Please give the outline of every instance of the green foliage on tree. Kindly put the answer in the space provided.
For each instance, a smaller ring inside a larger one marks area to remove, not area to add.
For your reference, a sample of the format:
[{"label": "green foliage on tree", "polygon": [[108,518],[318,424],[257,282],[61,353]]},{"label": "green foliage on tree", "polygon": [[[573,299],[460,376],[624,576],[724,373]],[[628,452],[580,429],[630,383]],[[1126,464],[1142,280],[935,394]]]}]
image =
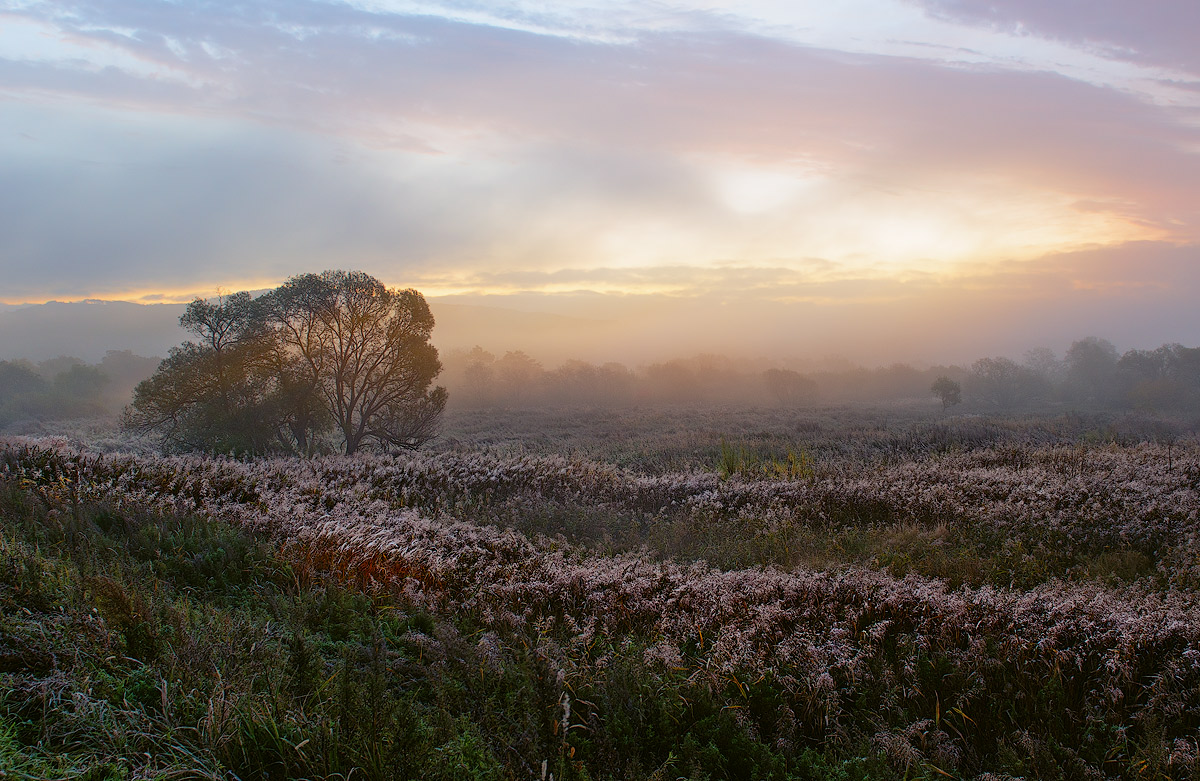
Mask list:
[{"label": "green foliage on tree", "polygon": [[280,452],[310,455],[320,449],[323,433],[336,432],[347,455],[369,444],[390,448],[414,449],[434,436],[447,398],[444,388],[430,386],[441,368],[436,349],[428,341],[435,321],[422,295],[414,290],[392,290],[364,272],[329,271],[297,276],[257,300],[242,292],[212,302],[198,299],[190,304],[179,322],[199,338],[174,349],[152,378],[139,385],[125,421],[130,429],[160,437],[164,448],[241,454]]}]

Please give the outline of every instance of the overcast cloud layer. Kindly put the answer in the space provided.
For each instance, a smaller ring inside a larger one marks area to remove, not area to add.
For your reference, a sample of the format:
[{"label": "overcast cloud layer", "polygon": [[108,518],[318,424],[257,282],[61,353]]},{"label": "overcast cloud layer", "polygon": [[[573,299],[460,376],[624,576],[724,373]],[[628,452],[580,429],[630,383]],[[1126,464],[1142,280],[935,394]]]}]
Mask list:
[{"label": "overcast cloud layer", "polygon": [[1191,316],[1200,282],[1200,56],[1194,43],[1200,9],[1192,0],[1130,3],[856,0],[837,4],[741,3],[498,3],[284,0],[246,3],[0,1],[0,302],[96,298],[157,301],[277,284],[292,273],[354,267],[445,300],[575,314],[655,329],[683,350],[718,343],[753,353],[816,350],[940,357],[977,343],[977,352],[1043,343],[1055,346],[1097,331],[1129,346],[1200,341],[1200,319]]}]

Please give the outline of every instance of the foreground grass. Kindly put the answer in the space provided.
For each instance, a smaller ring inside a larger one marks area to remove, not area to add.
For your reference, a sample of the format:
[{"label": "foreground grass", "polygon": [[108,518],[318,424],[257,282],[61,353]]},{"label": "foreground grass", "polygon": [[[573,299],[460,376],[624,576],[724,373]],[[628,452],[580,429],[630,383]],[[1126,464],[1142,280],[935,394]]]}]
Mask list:
[{"label": "foreground grass", "polygon": [[344,778],[502,779],[507,778],[887,778],[893,773],[868,745],[850,755],[820,746],[771,746],[758,738],[754,725],[712,692],[643,663],[644,645],[616,642],[604,668],[565,688],[560,670],[571,663],[547,636],[482,632],[466,617],[435,616],[409,610],[401,597],[370,596],[334,583],[325,572],[298,570],[267,543],[237,528],[201,517],[116,511],[102,505],[58,504],[12,481],[0,483],[0,778]]},{"label": "foreground grass", "polygon": [[[764,778],[1192,778],[1200,774],[1200,671],[1193,578],[1159,590],[1123,552],[1088,584],[949,591],[945,583],[858,569],[783,573],[751,567],[733,572],[652,562],[645,556],[605,558],[587,546],[499,531],[496,523],[588,503],[607,511],[580,519],[600,531],[649,507],[670,538],[701,551],[761,520],[780,496],[794,494],[780,529],[814,529],[813,508],[854,517],[830,538],[855,558],[893,556],[881,569],[932,558],[961,561],[954,519],[987,509],[984,503],[914,504],[904,499],[915,478],[973,487],[983,474],[1006,498],[1032,474],[1037,457],[1058,465],[1060,451],[987,452],[915,466],[889,478],[898,499],[875,490],[889,473],[873,471],[869,490],[811,492],[807,481],[749,482],[704,475],[645,481],[562,460],[358,459],[244,464],[193,459],[105,459],[27,446],[0,453],[0,771],[18,778]],[[1191,527],[1193,465],[1160,468],[1155,448],[1069,459],[1072,479],[1100,480],[1110,494],[1123,462],[1170,489],[1134,492],[1130,539],[1153,540]],[[1071,514],[1081,531],[1125,520],[1102,506]],[[1047,567],[1048,548],[1029,547],[1013,555]],[[1187,511],[1138,507],[1170,493]],[[1040,511],[1010,533],[1039,535]],[[1019,479],[992,463],[1020,455]]]}]

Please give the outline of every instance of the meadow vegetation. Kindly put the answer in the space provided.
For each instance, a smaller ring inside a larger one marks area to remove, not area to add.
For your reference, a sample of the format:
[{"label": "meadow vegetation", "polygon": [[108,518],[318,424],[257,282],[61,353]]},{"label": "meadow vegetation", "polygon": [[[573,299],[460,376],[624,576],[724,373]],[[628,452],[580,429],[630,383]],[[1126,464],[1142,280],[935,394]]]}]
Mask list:
[{"label": "meadow vegetation", "polygon": [[0,475],[0,770],[11,777],[114,778],[888,778],[1193,778],[1200,769],[1200,449],[1192,422],[1099,413],[1021,417],[951,417],[911,408],[779,411],[683,407],[634,410],[616,420],[605,411],[454,412],[439,447],[417,454],[250,460],[103,454],[54,440],[7,440]]}]

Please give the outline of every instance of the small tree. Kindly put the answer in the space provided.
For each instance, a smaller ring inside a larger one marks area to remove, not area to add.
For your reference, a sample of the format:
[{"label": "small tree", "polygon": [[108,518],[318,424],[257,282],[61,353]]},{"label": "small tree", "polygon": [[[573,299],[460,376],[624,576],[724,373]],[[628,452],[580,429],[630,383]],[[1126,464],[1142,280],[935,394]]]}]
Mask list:
[{"label": "small tree", "polygon": [[931,386],[931,392],[941,400],[944,410],[961,402],[961,387],[959,383],[944,375],[938,377]]},{"label": "small tree", "polygon": [[466,356],[467,364],[462,374],[464,389],[469,400],[476,405],[486,405],[492,401],[495,391],[496,380],[493,366],[496,360],[493,354],[476,345]]},{"label": "small tree", "polygon": [[773,368],[763,372],[763,380],[769,392],[782,406],[789,407],[797,406],[810,401],[816,396],[817,385],[815,381],[793,370]]},{"label": "small tree", "polygon": [[968,390],[972,398],[1002,409],[1008,409],[1044,398],[1049,393],[1050,387],[1046,378],[1027,366],[1022,366],[1007,357],[985,357],[973,362],[968,379]]},{"label": "small tree", "polygon": [[1087,337],[1073,343],[1067,351],[1065,358],[1068,392],[1075,402],[1110,403],[1118,393],[1116,378],[1119,358],[1116,348],[1107,340],[1095,337]]},{"label": "small tree", "polygon": [[507,352],[493,364],[496,372],[509,403],[518,404],[527,401],[543,378],[544,372],[542,364],[521,350]]}]

